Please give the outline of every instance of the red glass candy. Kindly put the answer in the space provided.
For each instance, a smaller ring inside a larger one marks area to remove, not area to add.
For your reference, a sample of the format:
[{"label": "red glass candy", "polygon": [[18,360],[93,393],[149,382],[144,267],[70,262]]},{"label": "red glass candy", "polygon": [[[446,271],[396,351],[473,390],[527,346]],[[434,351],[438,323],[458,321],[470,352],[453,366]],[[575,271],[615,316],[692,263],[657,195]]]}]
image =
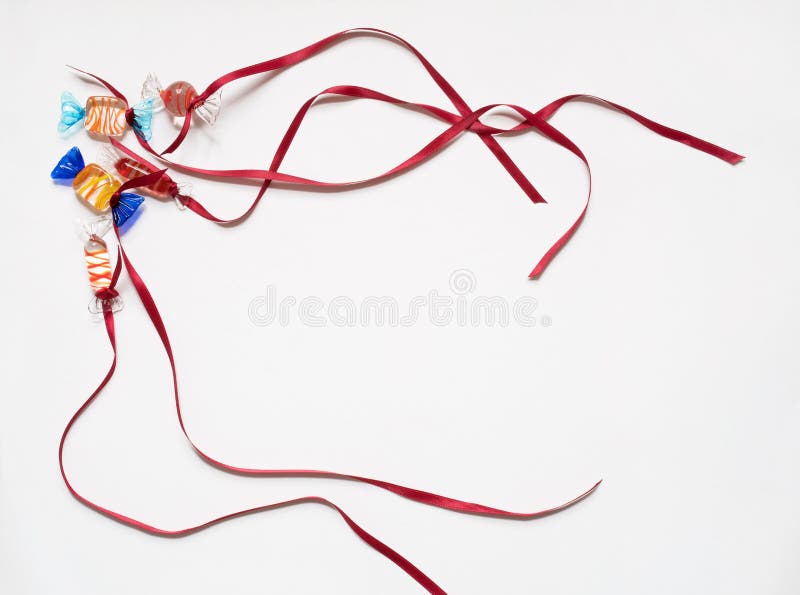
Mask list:
[{"label": "red glass candy", "polygon": [[185,116],[191,102],[197,95],[195,88],[187,82],[183,81],[178,81],[171,84],[159,92],[166,110],[173,115],[181,117]]}]

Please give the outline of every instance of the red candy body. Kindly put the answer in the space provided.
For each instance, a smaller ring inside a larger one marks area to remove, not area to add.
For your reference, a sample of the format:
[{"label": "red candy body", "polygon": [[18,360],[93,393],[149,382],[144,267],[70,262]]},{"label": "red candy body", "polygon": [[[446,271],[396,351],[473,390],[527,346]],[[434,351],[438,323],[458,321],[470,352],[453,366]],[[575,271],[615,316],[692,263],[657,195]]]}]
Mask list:
[{"label": "red candy body", "polygon": [[178,81],[171,84],[160,92],[161,99],[162,99],[166,110],[173,115],[182,117],[186,115],[190,103],[196,97],[197,93],[194,87],[186,81]]},{"label": "red candy body", "polygon": [[[121,177],[128,179],[134,179],[154,172],[149,167],[135,160],[128,157],[122,157],[115,162],[115,168]],[[140,190],[157,198],[169,198],[171,195],[170,190],[173,185],[173,180],[165,173],[157,182],[140,188]]]}]

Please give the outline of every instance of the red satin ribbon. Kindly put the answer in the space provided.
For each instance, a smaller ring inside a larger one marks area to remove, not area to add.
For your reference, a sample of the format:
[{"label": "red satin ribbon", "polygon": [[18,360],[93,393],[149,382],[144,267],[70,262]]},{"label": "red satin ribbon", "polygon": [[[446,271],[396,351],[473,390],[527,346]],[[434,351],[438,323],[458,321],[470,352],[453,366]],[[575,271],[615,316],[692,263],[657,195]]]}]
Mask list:
[{"label": "red satin ribbon", "polygon": [[[134,267],[122,245],[119,229],[114,226],[118,242],[117,259],[110,286],[107,290],[108,295],[116,295],[116,287],[123,264],[152,323],[158,334],[169,360],[173,382],[173,390],[176,412],[180,428],[194,450],[203,461],[227,472],[257,476],[299,476],[358,481],[378,487],[417,502],[458,512],[513,519],[530,520],[559,512],[581,501],[595,491],[600,482],[571,501],[549,509],[530,513],[513,512],[444,496],[372,478],[350,474],[308,469],[263,469],[239,467],[222,462],[203,451],[191,438],[184,423],[179,395],[177,373],[173,354],[166,328],[153,298],[144,282]],[[113,312],[105,300],[102,309],[107,332],[113,353],[112,362],[103,380],[71,418],[63,431],[59,446],[59,465],[64,482],[73,496],[88,507],[124,524],[156,535],[167,536],[182,536],[239,516],[286,506],[308,503],[324,504],[336,510],[349,526],[362,540],[401,568],[431,594],[445,594],[444,590],[408,560],[362,528],[338,506],[329,500],[318,496],[308,496],[237,511],[194,526],[176,530],[163,529],[116,512],[93,502],[76,491],[69,481],[63,462],[63,453],[66,439],[74,424],[102,391],[114,374],[117,361],[116,337]],[[117,191],[116,195],[129,189],[150,185],[157,182],[166,170],[157,170],[143,176],[126,181]]]},{"label": "red satin ribbon", "polygon": [[[589,95],[579,94],[566,96],[549,104],[534,114],[515,106],[496,104],[514,109],[523,116],[523,121],[510,129],[500,129],[482,124],[478,118],[489,110],[489,106],[473,112],[451,85],[413,45],[397,35],[376,28],[353,28],[336,33],[306,47],[283,56],[238,69],[218,78],[193,100],[182,127],[175,140],[160,154],[146,141],[137,135],[137,140],[147,151],[178,169],[221,179],[261,179],[263,183],[253,203],[241,216],[228,220],[219,219],[194,200],[186,201],[186,206],[198,214],[213,221],[231,223],[247,217],[257,205],[273,180],[310,186],[350,186],[379,180],[401,172],[434,155],[465,129],[475,132],[531,200],[536,203],[546,201],[498,143],[494,135],[531,129],[536,129],[576,154],[588,166],[585,158],[570,140],[549,124],[550,135],[542,127],[569,100],[592,100],[613,108],[630,117],[657,134],[700,150],[733,164],[743,160],[742,156],[691,135],[662,125],[618,104]],[[193,109],[225,85],[240,79],[292,66],[313,56],[345,37],[354,34],[376,35],[389,38],[406,48],[414,55],[457,110],[458,115],[430,105],[403,101],[363,87],[347,86],[332,87],[313,97],[305,103],[293,120],[275,154],[269,170],[216,170],[184,166],[165,159],[162,155],[174,151],[185,139],[191,124]],[[451,127],[416,154],[390,171],[366,180],[344,183],[326,183],[290,175],[278,174],[277,169],[284,157],[305,115],[317,98],[325,94],[335,94],[348,97],[373,99],[416,108],[451,123]],[[586,214],[591,188],[590,184],[585,206],[575,221],[542,257],[529,276],[538,277],[578,228]],[[125,97],[107,81],[93,74],[76,69],[100,82],[115,96],[128,103]]]},{"label": "red satin ribbon", "polygon": [[[362,528],[336,504],[325,498],[317,496],[308,496],[241,510],[215,518],[200,524],[177,530],[169,530],[157,527],[111,510],[95,503],[82,495],[71,485],[64,466],[63,453],[67,436],[75,423],[97,397],[113,376],[117,361],[116,336],[114,324],[114,315],[110,308],[104,307],[103,314],[107,333],[113,352],[112,362],[103,380],[71,418],[63,431],[59,445],[59,465],[63,480],[71,494],[84,505],[121,523],[155,535],[178,537],[202,530],[227,520],[253,513],[307,503],[317,503],[331,507],[338,513],[356,535],[371,547],[396,564],[431,594],[446,595],[445,591],[423,572],[407,559]],[[114,284],[118,276],[123,258],[118,255],[114,276]],[[126,258],[126,267],[130,266]]]},{"label": "red satin ribbon", "polygon": [[[444,595],[447,593],[416,566],[393,549],[376,538],[361,527],[337,505],[323,497],[313,496],[297,498],[242,510],[218,517],[204,523],[177,530],[169,530],[160,528],[119,513],[99,505],[80,494],[71,484],[66,473],[63,460],[63,451],[68,434],[77,420],[90,406],[113,376],[117,361],[116,336],[114,324],[114,316],[110,308],[103,308],[103,314],[107,333],[113,352],[113,357],[110,367],[102,381],[89,397],[70,419],[63,431],[59,445],[59,465],[63,480],[71,494],[86,506],[124,524],[155,535],[179,537],[199,531],[230,519],[249,514],[283,507],[309,503],[323,504],[332,508],[342,517],[347,524],[364,542],[400,567],[431,594]],[[122,259],[118,254],[117,266],[115,270],[115,281],[118,276]]]},{"label": "red satin ribbon", "polygon": [[[160,154],[137,134],[137,139],[146,150],[176,169],[227,181],[262,180],[261,188],[249,208],[236,218],[226,220],[213,215],[196,198],[179,196],[186,206],[199,215],[218,223],[236,223],[247,217],[255,208],[273,181],[315,187],[344,187],[382,180],[415,166],[439,152],[464,131],[476,133],[533,202],[546,202],[495,139],[495,135],[534,129],[574,154],[585,164],[589,177],[586,205],[575,222],[544,255],[530,275],[538,276],[575,231],[584,217],[591,192],[591,173],[587,159],[580,149],[562,133],[547,122],[565,103],[578,99],[591,99],[620,111],[660,135],[708,153],[733,164],[744,157],[690,135],[661,125],[617,104],[586,95],[570,95],[555,101],[534,113],[516,105],[494,104],[473,111],[453,88],[413,46],[393,34],[375,29],[351,29],[331,36],[291,54],[234,71],[215,80],[193,103],[193,108],[225,85],[239,79],[290,66],[311,57],[351,32],[384,35],[402,44],[416,56],[456,109],[457,114],[434,106],[405,101],[363,87],[353,86],[336,86],[325,90],[305,102],[292,121],[275,153],[269,169],[219,170],[196,168],[168,161],[163,155],[174,151],[185,139],[191,124],[192,108],[188,112],[181,130],[175,140]],[[319,97],[327,94],[351,98],[376,100],[416,109],[447,122],[450,126],[419,151],[387,172],[364,180],[349,182],[324,182],[277,172],[307,113]],[[262,476],[310,476],[353,480],[373,485],[418,502],[455,511],[519,519],[531,519],[557,512],[578,502],[593,492],[600,482],[570,502],[547,510],[531,513],[517,513],[455,499],[367,477],[318,470],[242,468],[226,464],[208,455],[192,442],[182,418],[174,360],[166,329],[151,294],[133,266],[120,243],[112,290],[116,283],[122,261],[162,342],[171,366],[177,417],[182,431],[202,460],[225,471]],[[237,516],[278,507],[310,502],[322,503],[334,508],[360,538],[402,568],[430,593],[445,593],[433,581],[407,560],[362,529],[336,505],[323,498],[311,496],[239,511],[187,529],[167,531],[111,511],[84,498],[72,488],[64,471],[62,455],[66,437],[75,421],[99,394],[113,374],[117,359],[113,317],[110,309],[104,308],[106,327],[115,356],[106,377],[69,422],[64,432],[59,449],[59,459],[64,480],[72,494],[86,505],[119,521],[149,532],[162,535],[184,535]],[[523,120],[509,130],[482,124],[480,117],[496,107],[507,107],[517,112]],[[154,173],[125,183],[124,189],[150,184],[164,172],[112,138],[113,145],[133,158],[148,165]],[[128,103],[125,97],[107,81],[90,73],[85,73],[104,85],[115,96]]]},{"label": "red satin ribbon", "polygon": [[450,510],[475,514],[522,519],[533,519],[555,513],[575,504],[589,495],[599,486],[600,481],[578,497],[566,503],[547,510],[525,513],[514,512],[456,499],[372,478],[349,474],[310,469],[271,469],[249,468],[230,465],[212,457],[197,446],[190,436],[184,424],[178,391],[177,376],[173,354],[165,326],[153,298],[144,282],[132,265],[125,251],[121,248],[122,256],[129,276],[162,342],[172,370],[175,405],[180,428],[198,455],[207,462],[221,469],[240,474],[266,476],[290,476],[294,475],[315,476],[336,479],[346,479],[371,484],[417,502]]},{"label": "red satin ribbon", "polygon": [[[228,219],[222,219],[211,213],[198,201],[191,197],[181,197],[184,205],[199,215],[217,223],[239,223],[254,211],[272,181],[314,187],[346,188],[381,181],[418,165],[446,147],[453,139],[466,130],[492,135],[529,130],[536,130],[577,156],[585,165],[590,180],[584,207],[576,220],[542,257],[529,276],[538,277],[574,233],[584,218],[591,194],[591,171],[587,158],[572,141],[546,121],[565,103],[575,100],[590,100],[615,109],[630,117],[657,134],[710,154],[731,164],[739,163],[744,157],[716,145],[677,130],[664,126],[618,104],[589,95],[573,95],[562,98],[533,113],[522,107],[510,104],[496,104],[483,107],[464,117],[429,105],[401,100],[363,87],[353,86],[336,86],[324,90],[304,103],[292,121],[276,151],[268,170],[251,169],[239,170],[219,170],[193,167],[173,162],[162,156],[157,157],[175,169],[213,178],[232,181],[264,180],[253,202],[241,215]],[[324,95],[336,95],[341,97],[378,100],[409,108],[414,108],[451,123],[449,127],[412,156],[384,173],[366,179],[347,182],[325,182],[283,173],[277,171],[286,155],[307,113],[317,100]],[[489,111],[500,106],[515,110],[523,120],[513,127],[505,129],[484,125],[479,118]],[[113,145],[133,158],[147,164],[146,160],[114,139],[110,139]],[[534,202],[546,202],[537,192]],[[149,147],[146,141],[139,141]]]}]

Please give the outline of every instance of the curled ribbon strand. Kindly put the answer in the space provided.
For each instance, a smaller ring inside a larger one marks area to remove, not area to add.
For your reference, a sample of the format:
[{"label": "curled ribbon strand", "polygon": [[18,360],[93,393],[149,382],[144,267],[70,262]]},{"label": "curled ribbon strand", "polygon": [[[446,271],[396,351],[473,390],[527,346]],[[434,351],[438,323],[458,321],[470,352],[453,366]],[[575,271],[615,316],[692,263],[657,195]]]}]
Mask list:
[{"label": "curled ribbon strand", "polygon": [[[135,136],[145,150],[176,168],[202,175],[223,179],[261,179],[263,183],[251,206],[241,216],[228,220],[218,219],[194,200],[183,201],[184,205],[203,217],[219,223],[235,223],[247,217],[255,208],[273,180],[310,186],[351,186],[383,179],[407,169],[432,156],[464,130],[475,132],[531,200],[535,203],[547,202],[498,143],[494,135],[534,128],[576,154],[589,167],[587,160],[572,142],[551,125],[546,133],[542,126],[565,104],[574,100],[591,100],[625,114],[657,134],[710,154],[731,164],[741,162],[742,156],[691,135],[662,125],[618,104],[591,95],[579,94],[565,96],[547,105],[534,114],[517,106],[505,105],[524,115],[523,122],[508,130],[485,126],[478,118],[492,107],[473,111],[451,85],[415,47],[404,39],[388,31],[367,27],[348,29],[334,34],[295,52],[235,70],[218,78],[193,100],[182,127],[174,141],[160,154],[140,135]],[[404,101],[362,87],[346,86],[333,87],[314,96],[305,103],[292,122],[276,152],[269,170],[215,170],[182,166],[163,157],[178,148],[188,134],[193,109],[224,86],[237,80],[292,66],[312,57],[348,36],[361,34],[387,38],[403,46],[414,55],[457,110],[457,115],[432,106]],[[305,115],[317,98],[325,94],[337,94],[350,97],[374,99],[408,107],[414,107],[451,123],[451,127],[404,163],[390,171],[370,179],[346,183],[324,183],[302,177],[278,175],[277,171]],[[540,275],[581,224],[586,212],[591,191],[591,180],[585,205],[575,221],[556,241],[535,266],[529,276],[534,279]],[[128,105],[127,100],[116,88],[100,77],[79,69],[74,69],[93,78]]]},{"label": "curled ribbon strand", "polygon": [[[179,425],[183,433],[198,455],[207,462],[221,469],[238,474],[266,476],[286,476],[297,475],[352,480],[373,485],[417,502],[459,512],[528,520],[550,515],[565,509],[588,497],[602,482],[597,482],[588,490],[568,502],[549,509],[532,512],[514,512],[444,496],[372,478],[350,474],[310,469],[270,469],[248,468],[230,465],[215,458],[203,451],[192,439],[184,423],[178,389],[177,373],[172,350],[166,328],[155,301],[146,285],[132,264],[120,243],[121,254],[129,277],[163,345],[172,370],[174,398]],[[144,176],[130,181],[146,184]],[[119,229],[116,234],[119,239]]]},{"label": "curled ribbon strand", "polygon": [[[591,194],[591,170],[586,156],[572,141],[547,121],[567,102],[577,100],[590,100],[619,111],[660,135],[709,154],[732,164],[738,163],[744,157],[711,143],[657,123],[618,104],[588,95],[573,95],[564,97],[533,113],[523,107],[511,104],[496,104],[483,107],[465,117],[425,104],[406,101],[362,87],[349,85],[331,87],[315,95],[305,102],[292,121],[276,151],[269,169],[220,170],[193,167],[173,162],[162,156],[158,156],[160,160],[178,170],[213,178],[234,181],[263,180],[262,186],[250,206],[240,215],[226,220],[215,216],[193,197],[183,197],[183,204],[199,215],[216,223],[235,224],[247,218],[256,208],[272,181],[311,187],[345,188],[381,181],[418,165],[446,147],[452,140],[466,130],[477,131],[491,135],[531,130],[535,130],[576,155],[585,164],[589,181],[584,207],[573,224],[558,239],[540,260],[529,275],[533,278],[538,277],[575,232],[585,216]],[[327,94],[356,99],[369,99],[391,103],[403,107],[414,108],[450,123],[450,127],[441,133],[423,148],[400,164],[381,174],[361,180],[346,182],[325,182],[278,172],[279,167],[286,155],[307,113],[319,98]],[[484,125],[479,118],[491,110],[501,106],[517,112],[523,120],[512,128],[504,129]],[[114,139],[109,139],[113,145],[133,158],[143,161],[141,157]],[[535,202],[546,202],[540,196]]]},{"label": "curled ribbon strand", "polygon": [[[312,503],[325,505],[335,510],[354,533],[368,545],[398,566],[432,595],[446,595],[445,591],[415,565],[396,551],[372,535],[355,522],[344,510],[328,499],[318,496],[307,496],[244,509],[218,517],[197,525],[175,530],[163,529],[106,508],[85,497],[75,489],[69,480],[64,463],[64,450],[67,439],[74,425],[101,393],[114,375],[118,359],[114,313],[111,307],[104,303],[102,310],[106,331],[113,355],[109,368],[101,382],[71,417],[64,428],[59,443],[58,453],[59,469],[67,489],[76,499],[88,507],[118,522],[154,535],[169,537],[179,537],[200,531],[228,520],[249,514],[291,506]],[[180,427],[195,450],[203,459],[220,467],[235,470],[204,454],[191,442],[184,426],[179,402],[176,370],[168,336],[152,297],[125,253],[118,228],[114,226],[118,244],[116,261],[110,284],[105,292],[116,295],[123,263],[148,313],[156,328],[169,358],[172,372],[175,401]],[[125,183],[116,191],[117,195],[127,189],[144,186],[154,183],[165,173],[162,169]]]},{"label": "curled ribbon strand", "polygon": [[[408,49],[420,62],[435,82],[450,100],[463,117],[472,112],[467,104],[447,81],[413,45],[398,35],[377,28],[363,27],[349,29],[333,34],[304,48],[276,58],[235,70],[220,77],[214,81],[201,93],[195,98],[194,103],[199,105],[208,97],[226,85],[240,79],[292,66],[308,59],[345,37],[358,34],[367,35],[376,35],[388,38]],[[489,135],[480,133],[481,139],[498,158],[502,164],[532,200],[536,201],[542,197],[498,143]],[[191,125],[191,112],[190,108],[176,139],[163,151],[163,155],[172,152],[178,148],[185,138]]]},{"label": "curled ribbon strand", "polygon": [[[70,482],[64,465],[63,454],[67,438],[73,426],[99,395],[111,379],[115,371],[118,357],[113,313],[111,309],[103,307],[103,315],[106,329],[113,354],[112,362],[105,376],[98,386],[69,420],[61,436],[58,454],[60,471],[64,482],[70,493],[79,501],[88,507],[118,522],[154,535],[169,537],[178,537],[197,532],[231,519],[250,514],[285,507],[310,503],[322,504],[334,509],[357,536],[375,550],[393,562],[433,595],[446,595],[445,591],[411,562],[396,551],[373,536],[359,525],[337,505],[328,499],[317,496],[308,496],[245,509],[214,518],[204,523],[177,530],[169,530],[160,528],[119,513],[95,503],[78,492]],[[119,268],[122,260],[118,255],[115,277],[119,275]]]},{"label": "curled ribbon strand", "polygon": [[[176,413],[181,430],[194,450],[202,460],[224,471],[255,476],[311,476],[332,479],[351,480],[372,485],[417,502],[458,512],[513,519],[530,520],[559,512],[583,500],[596,490],[600,482],[570,501],[552,508],[530,513],[513,512],[448,497],[372,478],[350,474],[306,469],[258,469],[233,466],[216,459],[202,450],[192,439],[184,423],[179,395],[176,365],[166,328],[151,293],[130,260],[122,245],[119,227],[114,227],[118,243],[117,259],[108,292],[115,292],[123,264],[162,343],[170,365]],[[95,503],[78,492],[69,481],[64,464],[63,455],[66,440],[75,423],[100,394],[113,376],[118,359],[113,311],[105,306],[102,311],[113,356],[112,362],[103,380],[71,418],[63,431],[59,445],[59,464],[62,477],[70,493],[83,504],[121,523],[155,535],[179,537],[202,530],[224,521],[248,514],[308,503],[324,504],[334,509],[354,532],[367,544],[397,565],[431,594],[446,595],[445,591],[410,561],[366,531],[332,501],[318,496],[308,496],[249,508],[218,517],[201,524],[177,530],[163,529],[114,511]],[[114,195],[118,195],[129,189],[150,185],[158,181],[167,171],[162,169],[124,182]]]},{"label": "curled ribbon strand", "polygon": [[[595,102],[620,112],[659,135],[705,152],[732,164],[742,161],[742,156],[688,134],[662,125],[618,104],[588,95],[579,94],[565,96],[534,112],[513,104],[490,104],[474,111],[423,55],[404,39],[380,29],[360,28],[342,31],[292,53],[233,71],[215,80],[192,101],[176,138],[160,154],[138,133],[136,139],[144,149],[161,161],[178,170],[226,181],[261,181],[257,196],[243,213],[231,219],[223,219],[211,213],[196,198],[175,194],[182,204],[200,216],[217,223],[239,223],[252,213],[273,181],[307,187],[345,188],[383,180],[414,167],[438,153],[463,132],[468,131],[477,135],[533,203],[547,202],[501,146],[495,136],[533,129],[578,157],[587,169],[588,187],[585,205],[575,221],[538,262],[529,276],[537,277],[572,236],[585,216],[591,194],[591,171],[586,156],[570,139],[548,122],[566,103],[578,100]],[[455,112],[426,104],[406,101],[361,86],[343,85],[330,87],[308,99],[293,118],[273,156],[269,169],[242,169],[222,170],[199,168],[173,162],[164,156],[175,151],[189,134],[194,109],[224,86],[240,79],[292,66],[313,56],[345,37],[354,34],[378,35],[399,43],[415,56],[453,105]],[[278,171],[308,112],[323,95],[335,95],[351,99],[370,99],[417,110],[447,123],[448,127],[413,155],[388,171],[367,179],[347,182],[326,182],[284,173]],[[208,455],[193,442],[183,422],[174,357],[165,326],[152,296],[122,247],[119,230],[115,228],[119,242],[117,261],[111,291],[119,278],[120,266],[124,266],[161,341],[170,363],[176,412],[181,430],[199,457],[206,462],[225,471],[256,476],[309,476],[356,481],[372,485],[417,502],[459,512],[515,519],[532,519],[558,512],[584,499],[598,487],[599,482],[575,499],[554,508],[531,513],[513,512],[456,499],[376,479],[349,474],[316,470],[243,468],[227,464]],[[123,523],[154,534],[179,536],[193,532],[241,515],[304,503],[320,503],[334,508],[361,539],[400,567],[430,593],[445,593],[440,587],[409,561],[365,531],[331,501],[317,496],[310,496],[238,511],[189,528],[172,531],[158,528],[99,506],[79,494],[69,483],[63,464],[64,443],[74,423],[99,394],[114,374],[117,358],[113,311],[104,307],[103,313],[113,353],[112,363],[104,379],[66,425],[59,447],[59,461],[63,478],[70,492],[84,504]],[[151,169],[151,173],[124,183],[118,191],[157,182],[166,171],[148,162],[114,139],[109,139],[114,146]],[[507,129],[486,125],[479,118],[498,107],[512,109],[522,118],[519,124]],[[104,79],[79,69],[97,81],[132,109],[124,95]]]}]

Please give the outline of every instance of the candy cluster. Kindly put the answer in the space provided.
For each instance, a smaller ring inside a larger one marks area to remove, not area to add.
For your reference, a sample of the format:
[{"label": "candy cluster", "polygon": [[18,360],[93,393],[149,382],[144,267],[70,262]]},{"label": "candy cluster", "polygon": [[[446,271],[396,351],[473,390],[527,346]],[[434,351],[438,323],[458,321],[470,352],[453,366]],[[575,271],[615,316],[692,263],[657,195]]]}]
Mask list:
[{"label": "candy cluster", "polygon": [[[68,424],[61,445],[72,424],[110,379],[117,361],[113,313],[123,306],[115,287],[123,266],[160,338],[172,370],[174,398],[179,425],[199,456],[216,467],[238,474],[255,475],[309,476],[356,481],[375,486],[416,502],[459,512],[518,519],[531,519],[558,512],[585,499],[599,484],[561,506],[533,513],[515,512],[452,498],[372,478],[327,471],[244,468],[225,463],[202,451],[192,440],[183,422],[173,353],[166,329],[152,296],[123,249],[121,232],[138,218],[145,198],[128,190],[138,188],[145,195],[159,199],[174,198],[179,206],[216,223],[240,222],[251,214],[273,181],[322,188],[362,185],[387,179],[429,159],[462,133],[475,133],[534,204],[546,202],[496,139],[505,134],[533,130],[570,152],[584,164],[589,177],[585,206],[571,226],[555,241],[530,274],[536,278],[577,229],[586,212],[592,185],[588,159],[581,149],[548,121],[560,108],[572,100],[587,100],[621,112],[655,133],[734,164],[744,157],[688,134],[660,124],[618,104],[581,94],[563,96],[535,111],[509,104],[492,104],[473,110],[423,55],[404,39],[376,28],[339,32],[291,53],[237,69],[215,79],[201,92],[182,79],[163,87],[154,73],[146,77],[139,102],[132,106],[118,90],[101,78],[85,72],[106,88],[111,95],[91,96],[83,105],[69,92],[62,93],[58,131],[65,135],[78,129],[80,122],[92,137],[107,137],[111,148],[107,145],[97,162],[86,164],[78,147],[71,148],[50,172],[53,179],[70,183],[75,193],[96,215],[82,224],[83,255],[92,292],[90,311],[103,314],[115,359],[105,379]],[[214,170],[169,162],[167,156],[181,146],[196,118],[213,125],[219,116],[222,87],[235,81],[289,67],[315,55],[349,33],[366,33],[391,39],[412,52],[453,106],[449,109],[403,100],[354,84],[328,87],[303,103],[289,125],[267,169]],[[410,158],[380,175],[354,182],[323,182],[278,171],[305,117],[318,98],[327,96],[380,101],[413,109],[450,125]],[[260,188],[250,207],[234,219],[222,220],[208,211],[165,173],[117,141],[130,127],[142,148],[157,159],[185,172],[225,182],[259,182]],[[312,501],[332,506],[361,539],[403,569],[431,594],[442,595],[444,591],[409,561],[362,529],[334,503],[315,496],[287,501],[278,505],[293,505]],[[275,504],[233,512],[194,527],[176,530],[160,529],[96,504],[75,492],[64,473],[65,484],[84,504],[123,523],[159,535],[184,535],[239,515],[274,508]],[[158,152],[150,145],[153,114],[163,109],[173,117],[178,131],[174,141]],[[512,109],[520,120],[508,129],[485,124],[480,118],[498,107]],[[114,267],[105,237],[113,228],[117,241],[117,259]]]}]

